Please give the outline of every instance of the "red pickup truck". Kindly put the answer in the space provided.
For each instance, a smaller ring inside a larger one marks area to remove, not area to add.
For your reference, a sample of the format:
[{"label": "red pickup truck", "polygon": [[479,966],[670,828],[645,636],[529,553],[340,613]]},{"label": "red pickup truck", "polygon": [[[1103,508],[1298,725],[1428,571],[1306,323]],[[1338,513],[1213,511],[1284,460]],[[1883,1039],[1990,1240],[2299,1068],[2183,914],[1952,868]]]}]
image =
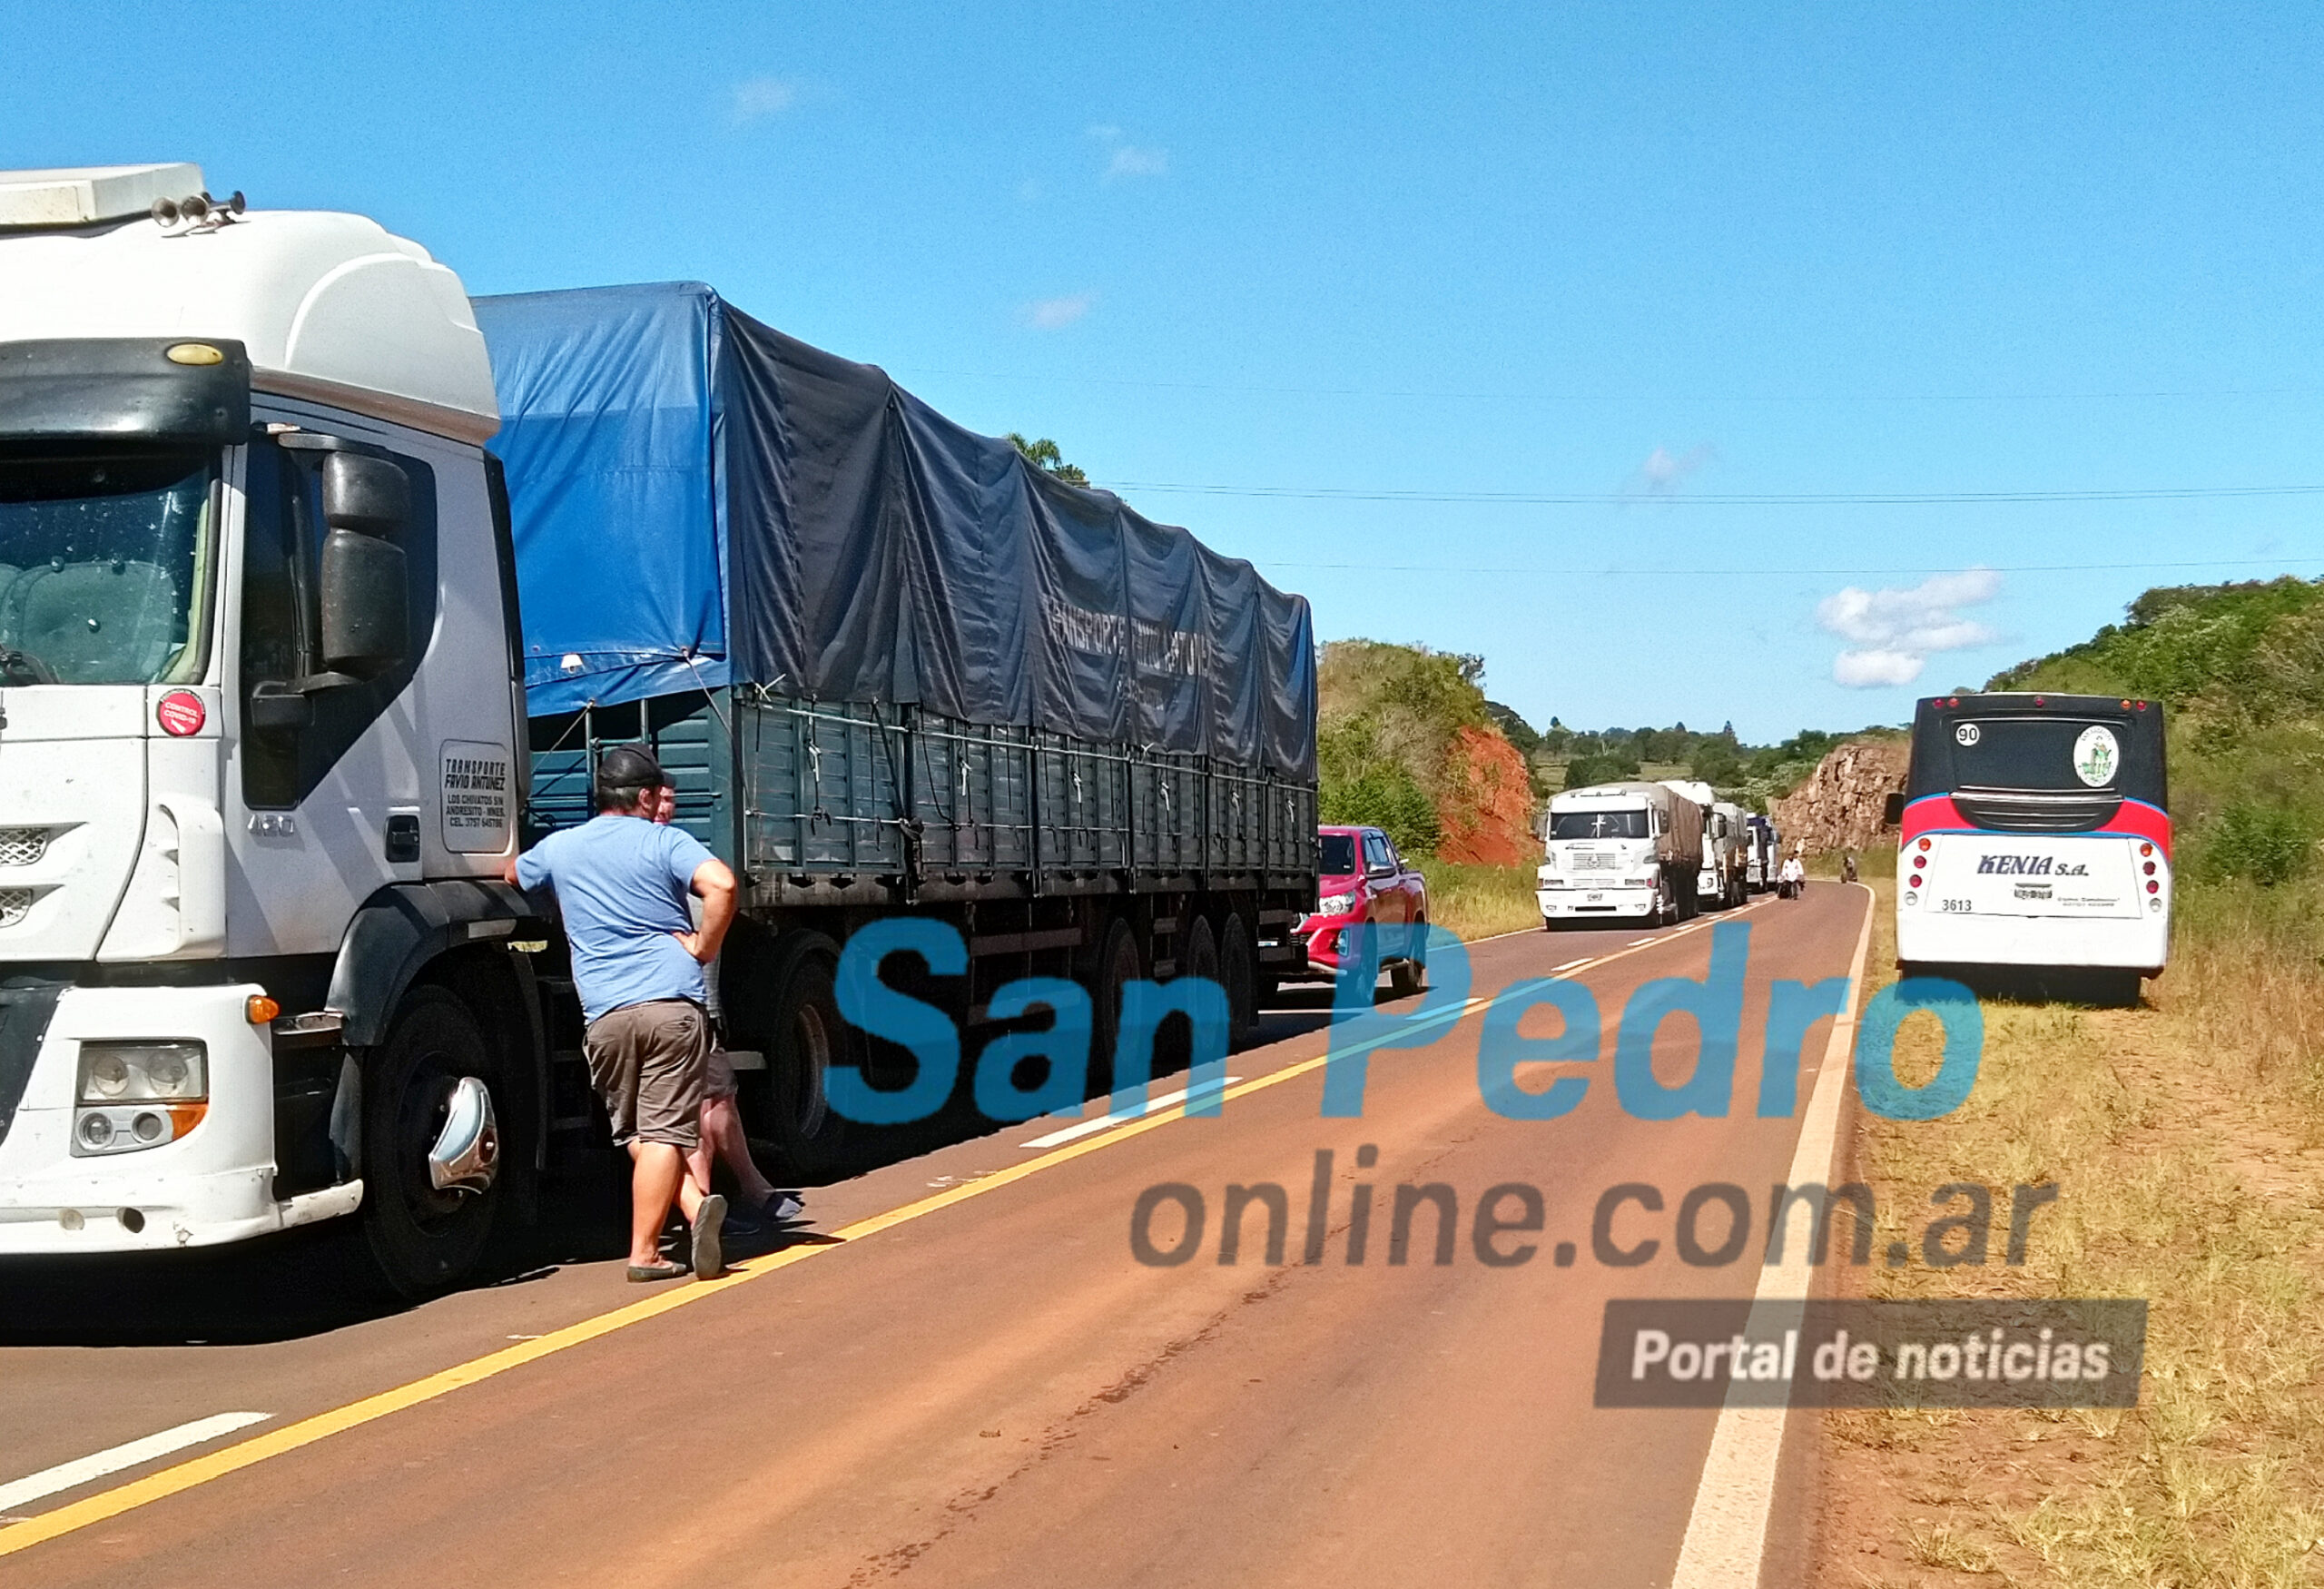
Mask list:
[{"label": "red pickup truck", "polygon": [[1361,923],[1410,924],[1414,932],[1408,947],[1402,933],[1383,933],[1383,962],[1397,997],[1421,992],[1425,980],[1425,940],[1420,930],[1429,919],[1425,879],[1397,851],[1383,829],[1364,826],[1324,826],[1319,828],[1320,860],[1317,910],[1298,922],[1295,931],[1305,942],[1309,980],[1331,980],[1339,973],[1341,933]]}]

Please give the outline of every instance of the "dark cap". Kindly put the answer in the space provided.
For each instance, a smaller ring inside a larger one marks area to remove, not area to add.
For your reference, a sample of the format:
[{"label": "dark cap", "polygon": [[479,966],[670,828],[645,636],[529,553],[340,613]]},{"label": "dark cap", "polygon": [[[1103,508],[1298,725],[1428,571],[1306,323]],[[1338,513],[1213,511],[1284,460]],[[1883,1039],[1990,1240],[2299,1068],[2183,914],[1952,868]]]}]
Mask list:
[{"label": "dark cap", "polygon": [[595,781],[596,804],[599,810],[628,809],[644,791],[667,785],[668,780],[657,760],[641,745],[619,745],[606,751],[600,757]]}]

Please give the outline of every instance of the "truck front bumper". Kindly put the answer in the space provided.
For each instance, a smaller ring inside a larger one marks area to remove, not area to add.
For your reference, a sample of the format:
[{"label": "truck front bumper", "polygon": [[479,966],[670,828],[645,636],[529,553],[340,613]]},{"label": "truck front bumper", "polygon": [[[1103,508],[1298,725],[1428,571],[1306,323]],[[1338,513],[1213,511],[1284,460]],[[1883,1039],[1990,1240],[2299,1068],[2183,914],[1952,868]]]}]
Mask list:
[{"label": "truck front bumper", "polygon": [[1646,920],[1653,915],[1659,903],[1659,890],[1651,887],[1538,889],[1536,898],[1544,920],[1634,917]]},{"label": "truck front bumper", "polygon": [[[153,1250],[229,1243],[353,1211],[362,1199],[359,1180],[284,1200],[274,1197],[274,1086],[271,1034],[247,1019],[247,999],[265,991],[250,983],[196,987],[68,988],[61,994],[0,1147],[0,1255],[49,1255]],[[155,1147],[94,1157],[73,1154],[81,1043],[103,1040],[200,1041],[205,1050],[209,1100],[202,1119],[182,1135]]]}]

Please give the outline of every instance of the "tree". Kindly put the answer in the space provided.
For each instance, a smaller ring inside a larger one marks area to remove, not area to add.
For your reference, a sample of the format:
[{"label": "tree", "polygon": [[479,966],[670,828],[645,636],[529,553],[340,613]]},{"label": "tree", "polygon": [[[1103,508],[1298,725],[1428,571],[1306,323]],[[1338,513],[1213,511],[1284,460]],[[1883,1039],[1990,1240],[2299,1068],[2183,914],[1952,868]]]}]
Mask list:
[{"label": "tree", "polygon": [[1006,438],[1028,462],[1065,483],[1086,488],[1089,483],[1087,473],[1078,467],[1065,461],[1059,445],[1052,439],[1029,439],[1020,432],[1010,431]]}]

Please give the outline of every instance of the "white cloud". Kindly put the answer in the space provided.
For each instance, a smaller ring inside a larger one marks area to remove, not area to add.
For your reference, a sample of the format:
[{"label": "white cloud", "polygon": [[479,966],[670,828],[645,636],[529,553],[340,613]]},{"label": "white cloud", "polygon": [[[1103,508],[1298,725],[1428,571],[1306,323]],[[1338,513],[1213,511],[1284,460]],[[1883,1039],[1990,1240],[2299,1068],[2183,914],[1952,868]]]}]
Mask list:
[{"label": "white cloud", "polygon": [[791,109],[799,102],[800,91],[797,84],[773,76],[758,76],[735,84],[730,92],[730,124],[741,126]]},{"label": "white cloud", "polygon": [[1168,169],[1168,152],[1159,148],[1144,148],[1125,144],[1114,148],[1104,179],[1110,182],[1126,177],[1156,176],[1166,174]]},{"label": "white cloud", "polygon": [[1835,659],[1832,671],[1835,681],[1846,687],[1856,688],[1905,686],[1915,682],[1925,664],[1925,656],[1888,649],[1844,650]]},{"label": "white cloud", "polygon": [[1677,455],[1659,446],[1656,447],[1633,473],[1627,489],[1637,493],[1657,495],[1669,492],[1686,478],[1716,459],[1716,449],[1708,443],[1702,443]]},{"label": "white cloud", "polygon": [[1126,133],[1120,126],[1100,123],[1088,128],[1089,137],[1108,147],[1110,156],[1102,179],[1108,183],[1125,178],[1164,175],[1168,172],[1168,153],[1167,149],[1135,145],[1126,142]]},{"label": "white cloud", "polygon": [[1037,301],[1026,306],[1022,315],[1026,322],[1037,330],[1049,331],[1062,329],[1083,318],[1094,305],[1098,295],[1093,292],[1080,293]]},{"label": "white cloud", "polygon": [[1992,569],[1981,568],[1931,576],[1916,586],[1870,590],[1850,586],[1821,600],[1815,614],[1819,627],[1852,644],[1834,659],[1833,679],[1846,687],[1862,688],[1903,686],[1916,679],[1930,654],[1987,646],[1998,637],[1992,628],[1963,615],[1959,609],[1989,602],[2000,594],[2001,576]]}]

